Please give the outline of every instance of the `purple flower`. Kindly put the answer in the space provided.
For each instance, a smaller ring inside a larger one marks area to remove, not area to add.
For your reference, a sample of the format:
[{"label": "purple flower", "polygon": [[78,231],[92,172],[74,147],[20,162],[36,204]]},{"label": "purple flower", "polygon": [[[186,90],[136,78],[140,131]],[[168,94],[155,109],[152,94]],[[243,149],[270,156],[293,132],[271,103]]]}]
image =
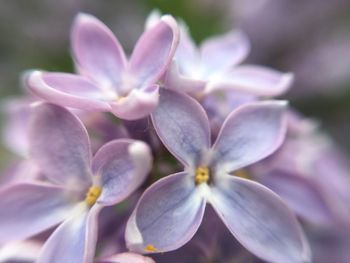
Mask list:
[{"label": "purple flower", "polygon": [[36,163],[46,177],[48,181],[10,184],[0,190],[0,243],[16,240],[25,239],[51,227],[60,224],[44,245],[37,262],[92,262],[94,257],[97,234],[97,216],[103,207],[113,205],[122,201],[138,188],[145,178],[151,168],[151,154],[148,146],[142,142],[128,139],[112,141],[106,144],[91,158],[90,142],[85,128],[78,118],[62,107],[43,103],[33,108],[33,115],[29,129],[30,152],[32,161]]},{"label": "purple flower", "polygon": [[255,255],[267,261],[280,262],[307,262],[311,259],[307,243],[295,217],[277,195],[267,188],[255,182],[233,176],[234,171],[263,159],[275,151],[283,141],[286,128],[284,114],[286,103],[279,101],[258,102],[245,105],[232,112],[225,121],[215,143],[211,145],[208,119],[202,107],[189,96],[163,89],[160,93],[160,103],[151,117],[158,135],[168,149],[185,167],[185,171],[173,174],[158,181],[147,190],[140,199],[127,225],[126,236],[127,245],[131,250],[145,253],[164,252],[177,249],[189,241],[197,230],[201,222],[207,202],[211,204],[221,219],[239,242]]},{"label": "purple flower", "polygon": [[[197,48],[190,36],[186,25],[182,21],[180,30],[181,34],[180,42],[175,54],[173,62],[165,77],[166,87],[171,89],[194,93],[209,93],[218,90],[233,90],[253,94],[259,96],[274,96],[279,95],[286,91],[292,83],[293,75],[289,73],[284,74],[275,70],[266,67],[255,65],[239,65],[247,56],[250,50],[250,44],[246,35],[239,30],[234,30],[229,32],[224,35],[212,37],[206,40]],[[146,28],[154,25],[161,15],[153,11],[146,22]]]},{"label": "purple flower", "polygon": [[100,21],[91,15],[79,14],[76,19],[73,26],[71,38],[72,50],[79,75],[64,73],[50,73],[38,71],[30,72],[26,79],[29,89],[38,96],[50,102],[64,106],[88,110],[109,111],[123,119],[138,119],[148,115],[156,106],[158,102],[158,91],[159,87],[157,83],[167,68],[174,54],[178,41],[178,31],[176,22],[171,16],[165,15],[153,26],[141,35],[128,61],[120,44],[111,31]]}]

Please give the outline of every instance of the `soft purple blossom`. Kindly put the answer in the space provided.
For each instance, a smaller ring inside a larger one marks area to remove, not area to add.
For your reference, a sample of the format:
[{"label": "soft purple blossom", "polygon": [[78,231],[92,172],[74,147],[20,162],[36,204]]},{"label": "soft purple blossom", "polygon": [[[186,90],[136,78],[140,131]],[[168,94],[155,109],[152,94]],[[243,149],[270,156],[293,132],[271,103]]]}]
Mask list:
[{"label": "soft purple blossom", "polygon": [[[179,45],[176,51],[173,62],[165,77],[165,86],[168,88],[193,93],[210,93],[217,90],[231,90],[253,94],[259,96],[275,96],[285,92],[290,86],[293,79],[293,75],[289,73],[282,73],[266,67],[255,65],[240,65],[248,55],[250,48],[250,44],[246,35],[241,30],[233,30],[223,35],[207,38],[198,48],[191,38],[187,27],[183,21],[180,28],[181,37]],[[146,22],[146,28],[154,25],[158,20],[161,15],[153,11]]]},{"label": "soft purple blossom", "polygon": [[158,92],[159,86],[158,82],[170,63],[178,43],[178,31],[176,21],[169,15],[164,16],[154,25],[143,33],[139,39],[129,59],[128,60],[119,42],[105,25],[95,17],[85,14],[79,14],[75,20],[72,30],[71,43],[74,60],[79,75],[64,73],[51,73],[39,71],[32,71],[26,78],[27,86],[33,93],[47,101],[64,106],[86,110],[109,111],[123,119],[137,119],[147,116],[156,106],[158,102]]},{"label": "soft purple blossom", "polygon": [[210,203],[230,231],[244,247],[262,259],[275,262],[310,262],[309,249],[295,217],[276,194],[260,184],[231,175],[239,169],[254,163],[272,154],[282,143],[286,129],[284,114],[286,103],[282,101],[272,101],[252,103],[241,107],[231,113],[226,119],[214,144],[211,144],[208,119],[202,107],[192,98],[173,91],[163,89],[160,93],[160,103],[151,117],[158,135],[169,150],[185,167],[185,171],[173,174],[158,181],[145,191],[138,203],[128,223],[126,231],[126,241],[130,249],[142,253],[156,253],[174,250],[184,245],[193,237],[202,221],[206,203]]},{"label": "soft purple blossom", "polygon": [[29,127],[30,153],[31,159],[47,177],[47,181],[9,184],[0,190],[0,233],[0,243],[25,239],[51,227],[60,224],[45,243],[36,262],[93,262],[97,235],[97,228],[98,214],[103,207],[113,205],[122,201],[138,188],[144,180],[150,169],[152,159],[149,148],[145,143],[129,139],[117,140],[112,141],[100,148],[93,158],[92,157],[88,135],[80,120],[67,110],[59,106],[44,103],[36,106],[33,110],[33,116]]}]

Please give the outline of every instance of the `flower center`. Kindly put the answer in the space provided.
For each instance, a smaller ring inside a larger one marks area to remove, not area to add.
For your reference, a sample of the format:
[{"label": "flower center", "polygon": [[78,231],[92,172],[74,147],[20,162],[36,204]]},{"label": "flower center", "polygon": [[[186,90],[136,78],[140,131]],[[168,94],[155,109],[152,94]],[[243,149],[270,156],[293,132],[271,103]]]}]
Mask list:
[{"label": "flower center", "polygon": [[209,181],[210,177],[210,171],[208,167],[204,166],[198,166],[195,172],[195,182],[197,185],[203,183],[207,183]]},{"label": "flower center", "polygon": [[89,206],[93,206],[96,202],[102,191],[102,188],[98,186],[91,186],[88,191],[86,195],[85,201]]}]

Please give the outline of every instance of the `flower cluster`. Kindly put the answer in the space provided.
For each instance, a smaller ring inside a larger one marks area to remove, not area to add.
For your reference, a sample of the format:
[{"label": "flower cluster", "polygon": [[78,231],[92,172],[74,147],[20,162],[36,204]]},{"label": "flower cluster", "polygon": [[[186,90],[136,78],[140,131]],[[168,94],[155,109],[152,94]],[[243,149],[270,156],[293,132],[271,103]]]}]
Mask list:
[{"label": "flower cluster", "polygon": [[315,122],[304,118],[289,107],[287,101],[272,99],[288,90],[293,80],[293,75],[257,65],[241,65],[250,50],[249,40],[243,32],[235,30],[223,35],[210,38],[197,47],[193,41],[185,24],[169,15],[163,15],[153,12],[145,23],[145,30],[137,42],[130,56],[126,55],[117,38],[101,21],[91,15],[79,14],[73,23],[71,34],[71,49],[77,73],[48,72],[39,70],[27,71],[23,81],[31,94],[23,98],[6,102],[3,107],[9,117],[3,134],[8,148],[18,155],[18,160],[0,177],[0,263],[15,260],[44,263],[61,262],[89,263],[96,262],[140,263],[145,262],[202,262],[203,258],[208,261],[227,262],[238,260],[242,251],[255,261],[295,263],[311,262],[313,245],[308,243],[309,226],[350,229],[350,182],[347,174],[349,170],[342,161],[343,157],[327,136],[321,133]]}]

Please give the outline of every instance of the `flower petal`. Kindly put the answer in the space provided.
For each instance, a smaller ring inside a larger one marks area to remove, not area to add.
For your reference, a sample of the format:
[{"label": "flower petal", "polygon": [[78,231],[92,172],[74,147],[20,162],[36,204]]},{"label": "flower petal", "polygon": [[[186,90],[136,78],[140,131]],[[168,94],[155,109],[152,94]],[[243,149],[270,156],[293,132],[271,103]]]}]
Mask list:
[{"label": "flower petal", "polygon": [[159,97],[159,85],[154,85],[147,88],[146,90],[134,89],[125,97],[123,97],[116,101],[110,103],[112,113],[118,117],[122,119],[129,120],[134,120],[142,118],[147,116],[154,110],[158,103]]},{"label": "flower petal", "polygon": [[184,75],[186,74],[181,74],[178,65],[177,61],[173,60],[166,74],[164,84],[165,88],[170,89],[181,92],[199,94],[204,90],[206,83],[206,81],[202,80],[194,79],[189,76]]},{"label": "flower petal", "polygon": [[287,172],[273,171],[269,171],[267,175],[259,176],[259,182],[271,189],[281,197],[288,205],[291,208],[300,216],[316,224],[331,225],[334,221],[334,216],[323,195],[321,189],[314,183],[306,178],[304,178],[295,174],[294,175]]},{"label": "flower petal", "polygon": [[43,103],[36,106],[33,110],[33,114],[29,129],[30,151],[33,161],[37,163],[42,172],[50,179],[55,182],[74,187],[76,185],[82,188],[87,187],[91,184],[91,174],[90,170],[91,154],[90,144],[87,132],[80,120],[70,112],[64,108],[51,104]]},{"label": "flower petal", "polygon": [[198,165],[202,153],[210,147],[210,137],[209,122],[206,114],[204,110],[197,101],[186,95],[171,90],[161,89],[160,92],[160,101],[158,106],[151,116],[154,125],[158,135],[164,144],[168,149],[175,156],[185,165]]},{"label": "flower petal", "polygon": [[0,248],[0,262],[4,263],[8,263],[13,262],[11,263],[19,262],[23,263],[28,262],[34,262],[37,258],[38,253],[41,249],[42,243],[37,241],[31,240],[26,240],[24,241],[14,242],[8,243]]},{"label": "flower petal", "polygon": [[175,59],[179,67],[179,71],[185,76],[189,77],[193,76],[194,72],[198,71],[198,66],[200,62],[200,55],[198,50],[194,42],[191,38],[189,30],[186,24],[181,20],[179,24],[180,30],[180,41],[175,54]]},{"label": "flower petal", "polygon": [[298,262],[310,262],[310,251],[300,227],[295,217],[285,205],[279,197],[270,190],[259,184],[252,181],[231,176],[225,175],[212,190],[212,196],[211,203],[218,214],[234,236],[238,239],[239,242],[255,255],[267,261],[291,263]]},{"label": "flower petal", "polygon": [[152,166],[152,155],[149,146],[141,141],[139,141],[124,139],[115,140],[104,145],[94,156],[92,168],[94,175],[101,176],[102,192],[98,200],[98,204],[109,205],[113,205],[123,200],[136,190],[143,182],[148,174]]},{"label": "flower petal", "polygon": [[71,218],[62,223],[52,234],[48,240],[45,243],[38,258],[37,263],[46,263],[77,262],[92,263],[94,260],[95,250],[97,238],[97,221],[98,215],[102,207],[95,204],[89,211],[83,203],[76,210]]},{"label": "flower petal", "polygon": [[205,91],[207,94],[215,90],[230,90],[239,91],[251,94],[258,96],[277,96],[282,94],[286,92],[290,87],[292,83],[294,78],[293,74],[289,73],[283,73],[266,67],[254,65],[246,65],[242,66],[236,67],[234,69],[225,74],[219,76],[207,84]]},{"label": "flower petal", "polygon": [[69,212],[70,212],[74,204],[67,199],[66,193],[61,187],[40,183],[19,183],[17,184],[9,185],[0,190],[0,243],[24,239],[39,233],[54,226],[64,220]]},{"label": "flower petal", "polygon": [[123,50],[119,42],[115,37],[111,30],[99,20],[92,15],[84,14],[79,14],[76,18],[73,25],[71,37],[71,43],[75,59],[79,72],[95,81],[100,85],[114,89],[118,89],[118,87],[122,87],[122,75],[125,69],[127,61]]},{"label": "flower petal", "polygon": [[33,71],[25,77],[28,88],[36,95],[46,101],[54,103],[63,106],[87,110],[109,111],[110,107],[106,101],[111,94],[105,94],[89,80],[83,77],[77,75],[65,73],[47,73],[39,71]]},{"label": "flower petal", "polygon": [[217,36],[207,39],[201,46],[201,56],[203,65],[207,74],[223,71],[229,69],[234,66],[242,62],[247,56],[250,50],[250,44],[247,36],[243,32],[238,30],[234,30],[227,33],[225,35]]},{"label": "flower petal", "polygon": [[156,262],[152,259],[148,257],[143,256],[138,254],[126,252],[127,253],[122,253],[111,256],[102,260],[99,260],[98,263],[154,263]]},{"label": "flower petal", "polygon": [[169,65],[172,59],[179,40],[179,34],[176,22],[171,16],[165,14],[159,21],[159,22],[144,32],[138,41],[130,58],[130,73],[137,78],[139,85],[143,87],[155,84],[163,74]]},{"label": "flower petal", "polygon": [[128,222],[126,232],[126,238],[127,246],[133,251],[141,253],[153,253],[170,251],[179,248],[190,240],[197,230],[202,220],[205,208],[205,200],[200,196],[192,179],[187,173],[182,172],[165,177],[158,181],[145,191],[143,195],[140,199],[131,217]]},{"label": "flower petal", "polygon": [[281,144],[284,139],[286,131],[286,119],[285,117],[286,101],[265,101],[253,103],[243,105],[232,112],[226,119],[221,129],[217,139],[213,147],[215,156],[215,161],[220,167],[228,172],[239,169],[262,159],[273,153]]},{"label": "flower petal", "polygon": [[3,124],[2,139],[4,145],[14,153],[19,156],[23,157],[27,157],[29,152],[28,145],[27,130],[30,117],[30,113],[31,109],[30,104],[34,102],[33,98],[27,97],[22,98],[10,99],[1,100],[0,105],[0,110],[5,113],[5,123]]}]

